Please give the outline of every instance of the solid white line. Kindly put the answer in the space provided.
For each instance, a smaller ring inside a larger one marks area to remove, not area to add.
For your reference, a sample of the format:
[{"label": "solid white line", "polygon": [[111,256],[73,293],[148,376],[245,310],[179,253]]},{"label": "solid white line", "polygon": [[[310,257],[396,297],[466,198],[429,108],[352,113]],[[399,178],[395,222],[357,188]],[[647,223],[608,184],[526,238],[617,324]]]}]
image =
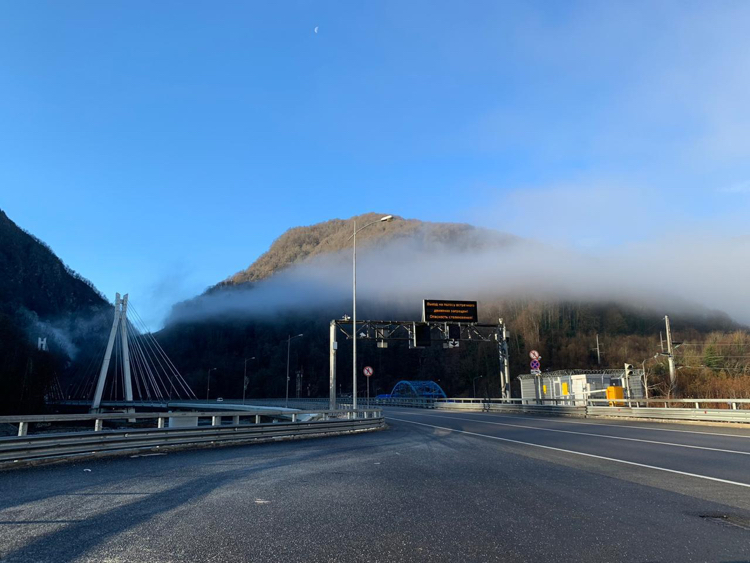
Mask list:
[{"label": "solid white line", "polygon": [[739,451],[699,446],[673,443],[643,439],[614,436],[583,432],[555,429],[533,426],[507,423],[495,422],[483,419],[467,418],[434,414],[430,414],[427,416],[468,421],[480,424],[489,424],[522,428],[551,432],[563,433],[597,437],[646,443],[712,451],[726,453],[744,455],[750,455],[750,452]]},{"label": "solid white line", "polygon": [[750,484],[746,483],[738,482],[702,475],[634,462],[625,460],[570,450],[500,437],[434,425],[403,419],[399,419],[391,417],[392,420],[400,421],[447,431],[454,432],[506,442],[530,446],[598,459],[651,469],[727,484],[750,488]]},{"label": "solid white line", "polygon": [[[450,411],[446,410],[441,412],[461,414],[488,415],[507,418],[530,420],[531,418],[535,419],[568,424],[572,424],[621,428],[629,428],[643,430],[684,433],[709,436],[717,436],[744,439],[750,439],[750,435],[742,435],[684,430],[653,427],[647,426],[624,425],[618,424],[609,424],[590,422],[574,421],[568,420],[564,417],[557,417],[553,418],[536,415],[531,415],[515,416],[496,411],[489,412],[455,411]],[[406,414],[412,411],[400,411]]]}]

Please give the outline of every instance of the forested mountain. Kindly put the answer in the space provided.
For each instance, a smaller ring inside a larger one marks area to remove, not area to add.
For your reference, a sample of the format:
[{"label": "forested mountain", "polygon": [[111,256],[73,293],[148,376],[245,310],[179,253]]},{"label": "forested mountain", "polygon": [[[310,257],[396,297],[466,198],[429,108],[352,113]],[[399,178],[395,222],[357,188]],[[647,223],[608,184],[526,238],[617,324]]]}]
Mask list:
[{"label": "forested mountain", "polygon": [[[56,375],[61,373],[77,350],[88,322],[93,322],[108,310],[108,304],[92,284],[68,268],[43,242],[20,228],[0,209],[0,412],[31,412],[40,410],[45,392]],[[37,337],[47,338],[48,352],[37,350]]]},{"label": "forested mountain", "polygon": [[[599,334],[602,368],[651,360],[647,366],[657,384],[664,381],[664,363],[653,358],[659,348],[664,313],[671,313],[676,338],[702,344],[712,331],[730,332],[741,327],[724,313],[706,310],[695,304],[664,300],[666,310],[636,300],[541,293],[530,285],[505,294],[503,283],[493,281],[505,252],[530,251],[536,244],[504,233],[457,224],[439,224],[399,219],[389,224],[375,224],[358,235],[358,253],[365,266],[359,277],[369,284],[358,298],[359,318],[421,320],[421,298],[478,299],[481,322],[495,323],[502,316],[510,328],[511,374],[528,373],[528,351],[536,348],[542,355],[544,369],[597,367],[596,338]],[[281,396],[285,393],[286,336],[304,333],[292,346],[291,372],[303,370],[302,396],[326,394],[328,387],[328,327],[330,320],[351,313],[351,234],[354,221],[337,219],[316,225],[291,229],[276,240],[269,250],[247,269],[223,281],[204,295],[178,305],[160,336],[198,392],[206,386],[207,369],[217,367],[211,386],[218,395],[241,397],[245,358],[256,357],[247,364],[251,382],[247,396]],[[409,349],[406,345],[392,344],[386,350],[362,341],[358,361],[374,367],[373,392],[387,392],[400,379],[437,379],[451,396],[469,393],[473,379],[481,374],[480,389],[489,394],[498,394],[498,359],[495,345],[464,343],[459,349],[447,350],[438,345],[425,349]],[[338,363],[342,393],[351,392],[351,341],[339,342]],[[374,213],[356,217],[358,227],[382,217]],[[750,375],[747,366],[724,375]],[[690,381],[708,377],[700,367]],[[709,378],[713,383],[721,371],[713,368]],[[682,371],[687,379],[690,366]],[[710,338],[722,338],[715,332]]]},{"label": "forested mountain", "polygon": [[41,318],[50,318],[65,312],[98,309],[107,302],[90,282],[66,266],[46,244],[19,227],[0,209],[0,296],[0,309],[11,312],[22,308],[34,312]]}]

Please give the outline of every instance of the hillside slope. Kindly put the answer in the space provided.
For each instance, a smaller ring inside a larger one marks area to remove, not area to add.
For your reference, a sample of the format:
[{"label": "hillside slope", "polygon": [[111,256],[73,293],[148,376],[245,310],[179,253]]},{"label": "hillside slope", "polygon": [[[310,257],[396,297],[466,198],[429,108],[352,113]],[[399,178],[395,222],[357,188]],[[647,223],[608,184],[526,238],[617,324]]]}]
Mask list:
[{"label": "hillside slope", "polygon": [[[353,232],[354,220],[359,228],[384,216],[377,213],[368,213],[345,220],[335,219],[309,226],[291,228],[274,241],[270,248],[246,269],[236,273],[219,285],[234,285],[262,280],[292,265],[298,264],[318,256],[351,249],[352,244],[350,238]],[[448,245],[455,250],[480,250],[487,247],[509,245],[522,240],[512,235],[459,223],[435,223],[403,218],[396,216],[392,222],[375,224],[357,234],[358,248],[366,249],[376,244],[388,243],[406,239],[427,249]]]},{"label": "hillside slope", "polygon": [[41,318],[48,318],[65,312],[95,309],[107,305],[104,297],[94,288],[92,284],[68,268],[52,251],[48,246],[19,227],[0,209],[0,309],[12,314],[22,308],[34,312]]},{"label": "hillside slope", "polygon": [[[71,270],[42,242],[19,227],[0,209],[0,414],[41,412],[44,408],[44,396],[55,376],[61,377],[68,368],[70,361],[76,353],[99,342],[92,335],[104,334],[105,319],[111,307],[92,284]],[[36,337],[46,337],[49,351],[38,351]]]}]

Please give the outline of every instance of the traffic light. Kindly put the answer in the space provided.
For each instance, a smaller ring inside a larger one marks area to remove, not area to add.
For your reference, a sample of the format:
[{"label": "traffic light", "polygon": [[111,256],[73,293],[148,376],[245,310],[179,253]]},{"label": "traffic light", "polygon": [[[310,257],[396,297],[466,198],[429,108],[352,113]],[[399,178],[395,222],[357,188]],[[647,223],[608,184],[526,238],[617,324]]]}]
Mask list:
[{"label": "traffic light", "polygon": [[414,323],[413,342],[413,347],[427,347],[431,346],[431,332],[429,324],[425,323]]},{"label": "traffic light", "polygon": [[634,375],[634,369],[632,364],[630,364],[626,363],[625,365],[624,363],[624,379],[628,379]]},{"label": "traffic light", "polygon": [[461,334],[461,329],[460,325],[456,324],[448,324],[448,336],[449,340],[456,341],[460,340]]}]

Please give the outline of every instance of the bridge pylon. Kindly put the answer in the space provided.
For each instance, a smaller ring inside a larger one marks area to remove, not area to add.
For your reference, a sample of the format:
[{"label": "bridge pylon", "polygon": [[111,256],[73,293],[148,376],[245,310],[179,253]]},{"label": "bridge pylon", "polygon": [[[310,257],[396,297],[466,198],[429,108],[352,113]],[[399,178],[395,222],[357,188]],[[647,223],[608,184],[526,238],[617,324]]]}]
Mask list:
[{"label": "bridge pylon", "polygon": [[122,354],[124,373],[124,381],[125,401],[133,402],[132,381],[130,367],[130,361],[127,326],[127,315],[128,293],[121,298],[120,293],[116,293],[113,323],[98,380],[91,409],[96,410],[100,408],[103,393],[118,329],[119,328],[121,332],[121,338]]}]

